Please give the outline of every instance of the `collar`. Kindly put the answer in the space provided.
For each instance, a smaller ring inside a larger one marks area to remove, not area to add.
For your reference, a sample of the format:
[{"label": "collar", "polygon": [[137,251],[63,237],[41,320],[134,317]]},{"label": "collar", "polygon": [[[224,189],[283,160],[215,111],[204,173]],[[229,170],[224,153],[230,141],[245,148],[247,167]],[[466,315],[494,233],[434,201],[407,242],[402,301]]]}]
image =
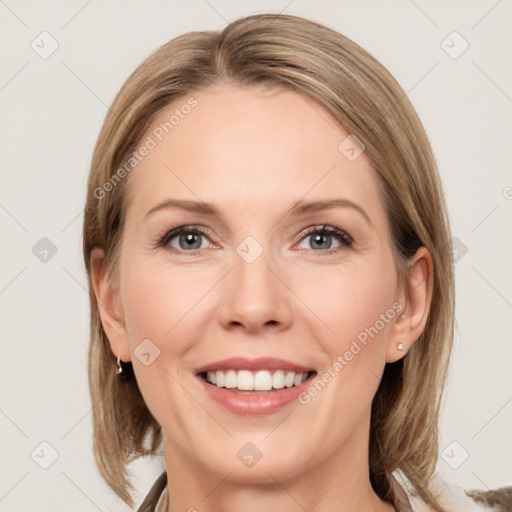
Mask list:
[{"label": "collar", "polygon": [[[394,499],[392,504],[398,512],[413,512],[413,510],[406,492],[393,475],[390,482],[392,487]],[[166,512],[168,509],[169,499],[168,495],[167,478],[166,472],[159,477],[158,481],[160,484],[160,489],[164,485],[153,512]]]}]

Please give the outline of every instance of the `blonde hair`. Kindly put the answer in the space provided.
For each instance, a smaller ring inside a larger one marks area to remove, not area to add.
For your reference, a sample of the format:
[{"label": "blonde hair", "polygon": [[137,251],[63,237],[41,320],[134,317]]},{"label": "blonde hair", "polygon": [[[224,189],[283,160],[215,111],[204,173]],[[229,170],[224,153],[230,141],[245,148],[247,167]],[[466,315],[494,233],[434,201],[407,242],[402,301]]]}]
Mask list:
[{"label": "blonde hair", "polygon": [[382,499],[392,500],[391,473],[398,470],[408,479],[422,499],[437,510],[442,511],[428,487],[438,456],[438,418],[441,395],[448,364],[453,334],[454,293],[451,239],[444,199],[435,161],[424,129],[405,93],[385,67],[350,39],[320,24],[291,15],[263,14],[238,19],[221,31],[190,32],[173,39],[151,54],[128,78],[117,95],[106,117],[95,147],[89,177],[83,229],[83,252],[89,280],[91,310],[88,373],[93,410],[94,454],[101,474],[112,489],[129,505],[133,507],[132,486],[127,465],[140,456],[156,453],[162,439],[160,426],[148,410],[134,378],[125,382],[115,375],[115,359],[101,324],[96,298],[92,290],[90,259],[92,248],[99,247],[105,251],[107,276],[115,280],[126,209],[126,188],[130,176],[119,179],[105,192],[104,186],[127,161],[157,115],[168,104],[221,80],[242,86],[263,85],[283,87],[306,96],[329,111],[344,129],[364,143],[366,155],[375,168],[389,220],[397,267],[402,277],[407,279],[407,260],[422,245],[430,252],[433,262],[433,293],[430,314],[423,333],[403,360],[387,365],[372,405],[369,467],[373,488]]}]

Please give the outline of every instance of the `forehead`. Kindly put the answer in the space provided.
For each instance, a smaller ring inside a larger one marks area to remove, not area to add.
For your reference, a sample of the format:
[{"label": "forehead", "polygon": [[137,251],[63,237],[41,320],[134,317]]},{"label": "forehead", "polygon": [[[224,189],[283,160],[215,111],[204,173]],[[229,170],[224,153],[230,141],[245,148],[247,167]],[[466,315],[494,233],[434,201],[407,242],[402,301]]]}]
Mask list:
[{"label": "forehead", "polygon": [[290,204],[302,198],[311,199],[340,196],[360,201],[379,202],[375,174],[364,152],[357,159],[347,158],[346,147],[354,143],[351,135],[338,124],[331,114],[314,101],[295,92],[280,88],[215,85],[201,92],[191,93],[170,104],[160,112],[141,141],[150,141],[151,149],[131,173],[128,197],[128,215],[142,215],[156,202],[168,197],[197,200],[262,212],[262,208]]}]

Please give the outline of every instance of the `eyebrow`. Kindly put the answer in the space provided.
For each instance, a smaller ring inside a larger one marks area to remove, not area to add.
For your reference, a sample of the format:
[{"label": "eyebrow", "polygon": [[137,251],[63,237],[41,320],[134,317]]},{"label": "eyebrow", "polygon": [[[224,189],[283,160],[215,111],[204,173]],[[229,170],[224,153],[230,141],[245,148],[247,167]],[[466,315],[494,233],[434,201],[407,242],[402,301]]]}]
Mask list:
[{"label": "eyebrow", "polygon": [[[354,209],[363,216],[368,223],[372,226],[371,219],[365,210],[357,204],[345,198],[334,198],[325,200],[311,201],[307,202],[303,200],[299,200],[293,203],[291,207],[285,215],[301,215],[301,214],[321,211],[332,208],[341,207]],[[164,209],[170,209],[175,208],[210,216],[218,216],[222,221],[223,217],[221,211],[211,203],[200,202],[188,200],[167,199],[153,207],[145,214],[144,219],[157,211]]]}]

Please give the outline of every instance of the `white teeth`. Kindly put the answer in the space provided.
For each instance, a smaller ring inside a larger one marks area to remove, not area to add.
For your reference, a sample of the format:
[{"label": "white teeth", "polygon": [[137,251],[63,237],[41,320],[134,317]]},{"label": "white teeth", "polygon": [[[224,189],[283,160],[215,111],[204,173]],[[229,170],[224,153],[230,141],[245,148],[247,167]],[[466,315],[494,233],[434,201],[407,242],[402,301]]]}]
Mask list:
[{"label": "white teeth", "polygon": [[293,372],[287,372],[285,377],[284,379],[284,383],[286,387],[291,387],[294,385],[295,373]]},{"label": "white teeth", "polygon": [[272,385],[273,381],[271,374],[267,371],[257,371],[254,377],[254,389],[256,390],[267,391],[272,389]]},{"label": "white teeth", "polygon": [[206,381],[218,387],[224,387],[230,389],[236,389],[244,391],[269,391],[272,389],[281,389],[285,387],[289,388],[293,386],[297,386],[306,380],[308,373],[296,373],[292,371],[277,370],[273,372],[266,370],[261,370],[254,372],[247,370],[230,370],[224,371],[219,370],[206,372]]},{"label": "white teeth", "polygon": [[234,370],[230,370],[225,373],[224,382],[224,387],[229,388],[236,388],[237,386],[237,375],[235,371]]},{"label": "white teeth", "polygon": [[284,388],[284,374],[283,370],[278,370],[276,371],[275,371],[272,378],[273,386],[274,389],[280,389]]},{"label": "white teeth", "polygon": [[240,370],[237,375],[237,380],[236,384],[237,389],[242,390],[254,390],[254,377],[252,373],[247,370]]}]

